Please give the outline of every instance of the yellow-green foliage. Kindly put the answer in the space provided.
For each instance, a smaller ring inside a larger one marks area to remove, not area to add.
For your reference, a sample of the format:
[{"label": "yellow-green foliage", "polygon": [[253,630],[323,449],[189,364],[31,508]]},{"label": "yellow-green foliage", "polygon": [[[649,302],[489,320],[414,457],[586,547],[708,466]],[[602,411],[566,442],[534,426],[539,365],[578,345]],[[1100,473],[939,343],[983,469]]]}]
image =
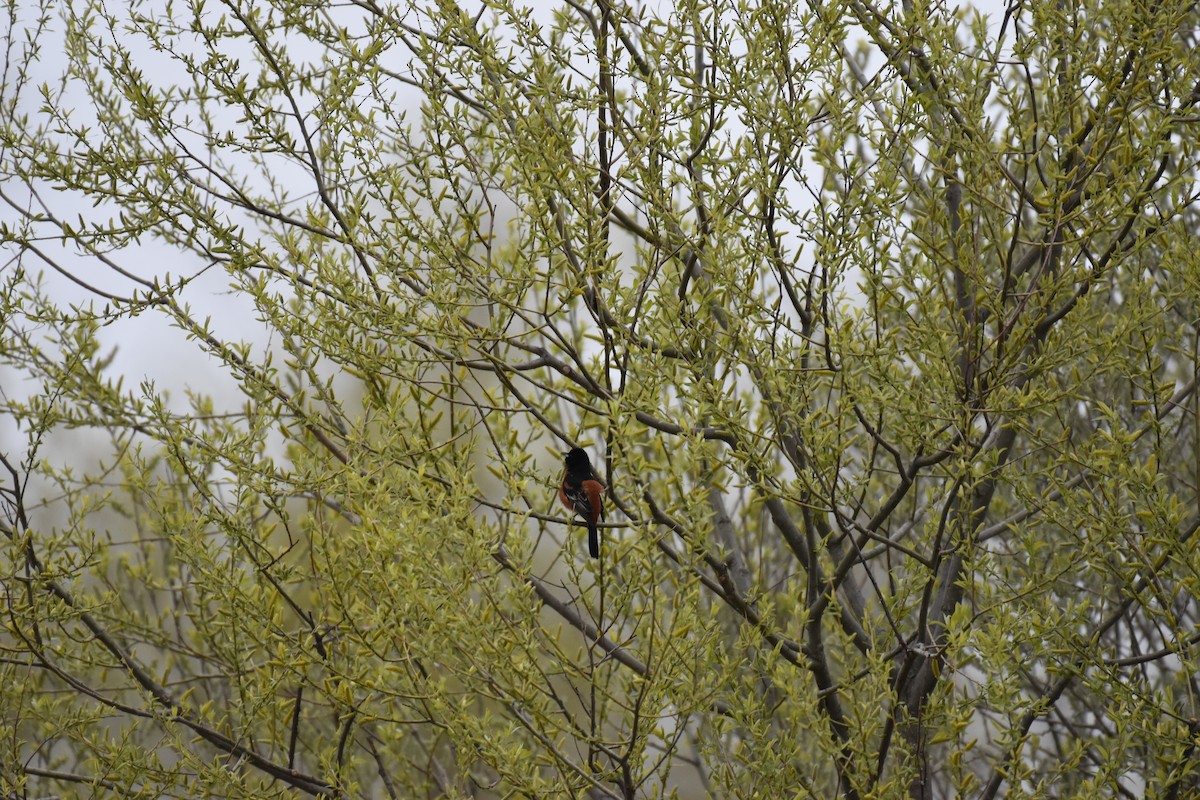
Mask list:
[{"label": "yellow-green foliage", "polygon": [[[991,18],[935,0],[896,4],[756,2],[481,4],[46,0],[7,7],[0,121],[0,796],[239,797],[1060,797],[1195,796],[1197,593],[1200,258],[1196,244],[1197,9],[1181,0],[1010,4]],[[584,528],[555,499],[564,452],[585,446],[607,488],[601,560],[587,559]]]}]

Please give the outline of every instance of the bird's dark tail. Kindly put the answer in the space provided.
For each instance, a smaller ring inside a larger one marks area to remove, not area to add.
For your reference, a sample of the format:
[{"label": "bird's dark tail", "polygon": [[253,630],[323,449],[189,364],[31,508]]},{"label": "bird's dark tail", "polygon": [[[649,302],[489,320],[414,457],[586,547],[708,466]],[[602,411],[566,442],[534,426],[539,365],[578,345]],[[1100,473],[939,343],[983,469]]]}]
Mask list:
[{"label": "bird's dark tail", "polygon": [[594,559],[599,558],[599,532],[596,524],[588,524],[588,547],[590,556]]}]

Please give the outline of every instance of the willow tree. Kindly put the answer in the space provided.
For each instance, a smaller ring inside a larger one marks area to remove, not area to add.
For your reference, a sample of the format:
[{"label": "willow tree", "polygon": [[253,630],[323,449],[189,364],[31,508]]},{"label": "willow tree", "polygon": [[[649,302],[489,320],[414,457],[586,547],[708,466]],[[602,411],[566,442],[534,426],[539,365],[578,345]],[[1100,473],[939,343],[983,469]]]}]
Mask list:
[{"label": "willow tree", "polygon": [[[1196,789],[1199,495],[1200,262],[1195,245],[1200,71],[1196,7],[1181,0],[1012,4],[991,19],[938,2],[692,3],[646,7],[599,0],[532,12],[509,4],[247,1],[112,4],[46,0],[8,4],[0,156],[3,209],[3,463],[0,792],[6,798],[102,790],[127,796],[950,797],[1180,796]],[[564,451],[586,447],[608,488],[600,559],[587,558],[583,529],[554,499]],[[173,335],[175,360],[209,370],[172,385],[161,359],[116,357]]]}]

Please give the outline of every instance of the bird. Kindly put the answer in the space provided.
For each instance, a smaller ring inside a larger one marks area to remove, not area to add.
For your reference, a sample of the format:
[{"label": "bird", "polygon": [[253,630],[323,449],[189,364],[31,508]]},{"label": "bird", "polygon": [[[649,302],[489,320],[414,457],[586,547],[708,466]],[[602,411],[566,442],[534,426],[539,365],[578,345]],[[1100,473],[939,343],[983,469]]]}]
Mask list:
[{"label": "bird", "polygon": [[599,480],[585,451],[581,448],[573,448],[565,455],[565,470],[558,491],[559,499],[566,508],[582,517],[587,525],[589,554],[593,558],[599,558],[599,535],[597,523],[603,516],[603,501],[602,497],[605,487]]}]

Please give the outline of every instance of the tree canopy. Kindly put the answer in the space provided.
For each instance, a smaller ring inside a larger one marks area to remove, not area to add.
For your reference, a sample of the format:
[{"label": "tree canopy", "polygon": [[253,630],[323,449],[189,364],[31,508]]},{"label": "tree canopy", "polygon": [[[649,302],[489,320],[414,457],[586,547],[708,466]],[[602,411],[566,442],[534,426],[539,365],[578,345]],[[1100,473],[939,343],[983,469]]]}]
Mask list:
[{"label": "tree canopy", "polygon": [[[651,4],[577,0],[529,9],[505,0],[414,2],[15,0],[7,4],[0,120],[0,507],[0,796],[247,797],[1181,797],[1197,790],[1200,479],[1200,257],[1196,246],[1200,14],[1182,0],[1014,1],[990,14],[926,0]],[[565,451],[584,446],[607,487],[600,559],[587,558],[584,526],[555,499]]]}]

